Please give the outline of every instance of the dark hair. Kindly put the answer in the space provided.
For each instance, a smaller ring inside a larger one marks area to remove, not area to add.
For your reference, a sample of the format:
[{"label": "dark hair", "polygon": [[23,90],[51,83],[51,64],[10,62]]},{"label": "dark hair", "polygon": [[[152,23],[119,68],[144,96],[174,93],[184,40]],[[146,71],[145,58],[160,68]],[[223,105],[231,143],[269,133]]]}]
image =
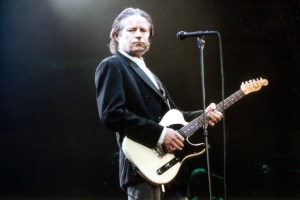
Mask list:
[{"label": "dark hair", "polygon": [[149,28],[150,32],[149,40],[153,37],[154,33],[154,28],[152,19],[149,14],[144,11],[140,9],[131,8],[127,8],[121,12],[116,18],[113,23],[112,28],[110,34],[110,38],[111,38],[109,46],[110,50],[112,54],[115,54],[118,48],[118,43],[115,39],[114,36],[119,33],[122,29],[121,25],[120,25],[122,20],[130,16],[137,15],[139,15],[143,17],[149,22],[150,26]]}]

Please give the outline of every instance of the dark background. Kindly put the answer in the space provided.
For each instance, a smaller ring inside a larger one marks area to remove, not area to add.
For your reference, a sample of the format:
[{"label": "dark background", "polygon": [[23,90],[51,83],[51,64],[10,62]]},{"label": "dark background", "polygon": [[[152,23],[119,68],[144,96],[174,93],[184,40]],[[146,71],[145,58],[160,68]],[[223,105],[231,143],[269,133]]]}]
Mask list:
[{"label": "dark background", "polygon": [[[228,110],[225,117],[227,160],[227,198],[232,199],[299,199],[299,180],[300,166],[299,148],[300,142],[299,129],[299,51],[299,13],[300,3],[296,0],[189,0],[140,1],[120,0],[12,0],[1,2],[1,29],[0,114],[1,133],[0,138],[0,199],[25,198],[95,198],[99,199],[126,198],[118,187],[117,168],[117,149],[114,134],[101,125],[97,111],[95,95],[94,72],[99,62],[110,54],[107,46],[112,22],[117,15],[126,7],[136,7],[146,10],[154,18],[155,34],[150,51],[145,57],[148,67],[161,78],[171,94],[178,107],[183,110],[194,110],[202,108],[199,60],[199,51],[196,44],[196,37],[182,41],[175,39],[178,31],[216,30],[221,33],[224,59],[225,97],[239,89],[241,82],[260,77],[269,79],[269,85],[258,92],[248,95]],[[205,81],[207,103],[221,101],[221,81],[218,40],[216,36],[205,37]],[[209,141],[211,145],[210,163],[213,175],[213,194],[217,197],[223,196],[223,182],[218,176],[223,177],[223,127],[221,123],[209,131]],[[198,175],[191,177],[193,195],[207,196],[207,177]],[[206,156],[202,156],[188,161],[191,170],[206,168]]]}]

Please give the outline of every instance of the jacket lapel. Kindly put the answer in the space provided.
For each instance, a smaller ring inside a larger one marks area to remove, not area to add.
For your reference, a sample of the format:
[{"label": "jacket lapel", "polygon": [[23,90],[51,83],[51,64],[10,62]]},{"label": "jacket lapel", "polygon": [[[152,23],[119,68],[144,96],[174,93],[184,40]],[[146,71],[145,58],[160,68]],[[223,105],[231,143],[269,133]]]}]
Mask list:
[{"label": "jacket lapel", "polygon": [[117,51],[117,55],[124,59],[129,63],[131,68],[135,71],[142,80],[151,88],[163,99],[164,99],[163,95],[162,94],[158,89],[153,83],[150,79],[138,65],[134,62],[122,54],[118,52]]}]

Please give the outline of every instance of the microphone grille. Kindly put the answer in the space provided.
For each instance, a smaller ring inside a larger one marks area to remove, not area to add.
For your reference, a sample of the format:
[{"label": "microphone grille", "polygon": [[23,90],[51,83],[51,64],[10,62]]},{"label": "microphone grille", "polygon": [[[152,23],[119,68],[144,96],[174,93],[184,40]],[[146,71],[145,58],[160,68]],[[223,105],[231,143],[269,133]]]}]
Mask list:
[{"label": "microphone grille", "polygon": [[179,31],[176,36],[178,40],[179,39],[181,40],[185,39],[184,33],[186,32],[183,31]]}]

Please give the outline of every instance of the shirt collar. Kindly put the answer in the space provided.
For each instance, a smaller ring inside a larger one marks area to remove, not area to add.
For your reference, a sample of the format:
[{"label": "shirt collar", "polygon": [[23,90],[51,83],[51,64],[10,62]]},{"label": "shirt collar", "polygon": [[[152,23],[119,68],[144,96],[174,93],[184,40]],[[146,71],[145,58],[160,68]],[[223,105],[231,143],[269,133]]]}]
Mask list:
[{"label": "shirt collar", "polygon": [[141,59],[134,57],[130,55],[126,52],[122,50],[118,50],[119,52],[130,59],[138,65],[140,66],[141,64],[144,65],[145,65],[143,58],[141,56]]}]

